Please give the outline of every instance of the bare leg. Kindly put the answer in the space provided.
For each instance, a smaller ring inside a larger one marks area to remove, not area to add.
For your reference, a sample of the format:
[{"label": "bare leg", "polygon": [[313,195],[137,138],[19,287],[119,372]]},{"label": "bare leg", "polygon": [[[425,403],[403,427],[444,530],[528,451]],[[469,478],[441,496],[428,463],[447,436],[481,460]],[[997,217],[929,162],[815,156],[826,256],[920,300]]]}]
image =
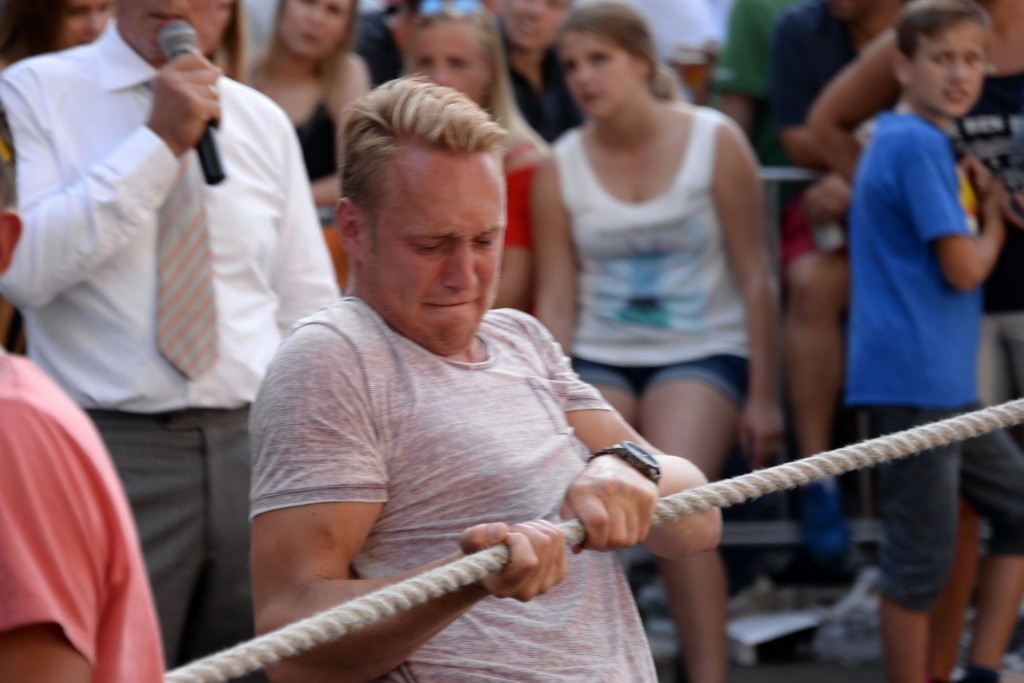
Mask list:
[{"label": "bare leg", "polygon": [[968,659],[971,663],[998,671],[1018,617],[1018,611],[1024,592],[1024,555],[990,555],[982,565],[978,586],[977,610],[974,631]]},{"label": "bare leg", "polygon": [[788,300],[784,316],[785,379],[799,458],[825,451],[829,448],[835,411],[843,376],[844,358],[841,325],[849,294],[849,266],[844,256],[814,253],[802,256],[788,266],[786,273]]},{"label": "bare leg", "polygon": [[909,609],[883,597],[881,601],[880,614],[886,676],[887,683],[920,683],[925,680],[925,666],[928,632],[928,613]]},{"label": "bare leg", "polygon": [[[661,384],[647,392],[640,402],[640,417],[644,436],[656,447],[665,452],[689,458],[711,479],[716,478],[736,437],[739,413],[735,405],[718,391],[703,383],[689,380],[678,380]],[[669,608],[679,634],[689,680],[693,683],[723,683],[726,677],[727,661],[725,626],[727,607],[727,589],[724,568],[717,551],[679,560],[659,560],[659,566],[669,602]]]},{"label": "bare leg", "polygon": [[929,634],[927,658],[927,669],[930,676],[942,680],[949,680],[956,663],[961,635],[963,631],[966,613],[977,576],[979,544],[979,516],[970,505],[961,499],[959,509],[955,557],[949,578],[929,614]]},{"label": "bare leg", "polygon": [[658,566],[666,591],[670,613],[679,635],[688,681],[704,683],[722,683],[726,680],[727,660],[726,624],[728,595],[724,567],[718,552],[709,552],[692,557],[672,560],[658,559]]}]

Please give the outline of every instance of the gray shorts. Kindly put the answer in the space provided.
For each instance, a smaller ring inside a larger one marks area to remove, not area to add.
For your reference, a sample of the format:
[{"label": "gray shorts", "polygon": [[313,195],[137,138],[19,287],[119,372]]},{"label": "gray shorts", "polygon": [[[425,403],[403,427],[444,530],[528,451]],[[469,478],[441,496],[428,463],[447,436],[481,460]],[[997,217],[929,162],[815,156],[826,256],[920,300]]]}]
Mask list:
[{"label": "gray shorts", "polygon": [[[880,503],[885,534],[880,548],[881,590],[887,598],[910,609],[928,611],[944,586],[954,559],[959,497],[963,496],[991,526],[992,536],[989,548],[992,554],[1024,554],[1024,453],[1004,429],[967,440],[880,465]],[[963,411],[931,410],[891,406],[867,407],[872,437],[888,434],[957,415]]]}]

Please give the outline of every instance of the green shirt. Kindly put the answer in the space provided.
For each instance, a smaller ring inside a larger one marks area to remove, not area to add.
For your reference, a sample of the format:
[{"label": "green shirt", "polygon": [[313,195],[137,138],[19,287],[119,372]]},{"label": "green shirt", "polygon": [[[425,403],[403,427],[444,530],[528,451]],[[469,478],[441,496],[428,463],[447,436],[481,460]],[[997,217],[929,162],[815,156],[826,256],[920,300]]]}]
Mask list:
[{"label": "green shirt", "polygon": [[755,114],[753,124],[752,144],[761,164],[765,166],[786,166],[790,164],[772,124],[769,108],[771,41],[774,24],[783,11],[801,0],[737,0],[732,11],[725,46],[719,57],[716,69],[714,88],[717,95],[727,92],[745,95],[755,100]]}]

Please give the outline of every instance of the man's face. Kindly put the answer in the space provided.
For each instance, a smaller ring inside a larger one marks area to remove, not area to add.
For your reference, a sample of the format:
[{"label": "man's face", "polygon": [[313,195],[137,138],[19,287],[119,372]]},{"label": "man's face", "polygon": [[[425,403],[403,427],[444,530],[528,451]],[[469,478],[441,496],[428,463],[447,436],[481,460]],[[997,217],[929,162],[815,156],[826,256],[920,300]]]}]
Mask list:
[{"label": "man's face", "polygon": [[506,212],[502,171],[496,159],[488,153],[453,154],[409,145],[389,162],[389,181],[375,218],[363,219],[354,242],[345,241],[355,264],[355,294],[372,306],[393,329],[437,355],[472,361],[476,332],[482,317],[493,303],[502,248]]},{"label": "man's face", "polygon": [[504,0],[503,23],[507,37],[512,46],[520,50],[543,51],[553,44],[562,25],[567,17],[570,7],[570,0]]},{"label": "man's face", "polygon": [[156,39],[160,30],[169,23],[179,19],[188,22],[198,33],[198,47],[205,54],[210,54],[218,43],[236,0],[117,0],[117,17],[118,29],[124,39],[138,54],[155,67],[159,67],[167,61]]}]

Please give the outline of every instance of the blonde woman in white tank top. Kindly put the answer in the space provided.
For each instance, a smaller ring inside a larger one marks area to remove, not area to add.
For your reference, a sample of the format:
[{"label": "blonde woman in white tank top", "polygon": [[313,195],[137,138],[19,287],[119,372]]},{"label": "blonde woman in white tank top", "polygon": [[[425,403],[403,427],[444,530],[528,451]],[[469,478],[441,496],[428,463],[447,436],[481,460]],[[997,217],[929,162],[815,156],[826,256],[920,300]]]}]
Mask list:
[{"label": "blonde woman in white tank top", "polygon": [[[711,480],[717,477],[736,438],[756,467],[768,463],[783,433],[774,375],[777,360],[775,288],[768,263],[760,183],[753,155],[738,128],[713,111],[672,101],[654,52],[649,28],[641,15],[622,3],[598,2],[576,7],[564,26],[559,46],[568,88],[590,122],[556,142],[555,153],[537,172],[533,192],[538,288],[537,313],[573,360],[582,378],[592,383],[657,449],[690,457]],[[683,560],[661,561],[661,571],[680,638],[688,676],[694,683],[724,683],[726,676],[726,580],[721,560],[715,552]]]}]

